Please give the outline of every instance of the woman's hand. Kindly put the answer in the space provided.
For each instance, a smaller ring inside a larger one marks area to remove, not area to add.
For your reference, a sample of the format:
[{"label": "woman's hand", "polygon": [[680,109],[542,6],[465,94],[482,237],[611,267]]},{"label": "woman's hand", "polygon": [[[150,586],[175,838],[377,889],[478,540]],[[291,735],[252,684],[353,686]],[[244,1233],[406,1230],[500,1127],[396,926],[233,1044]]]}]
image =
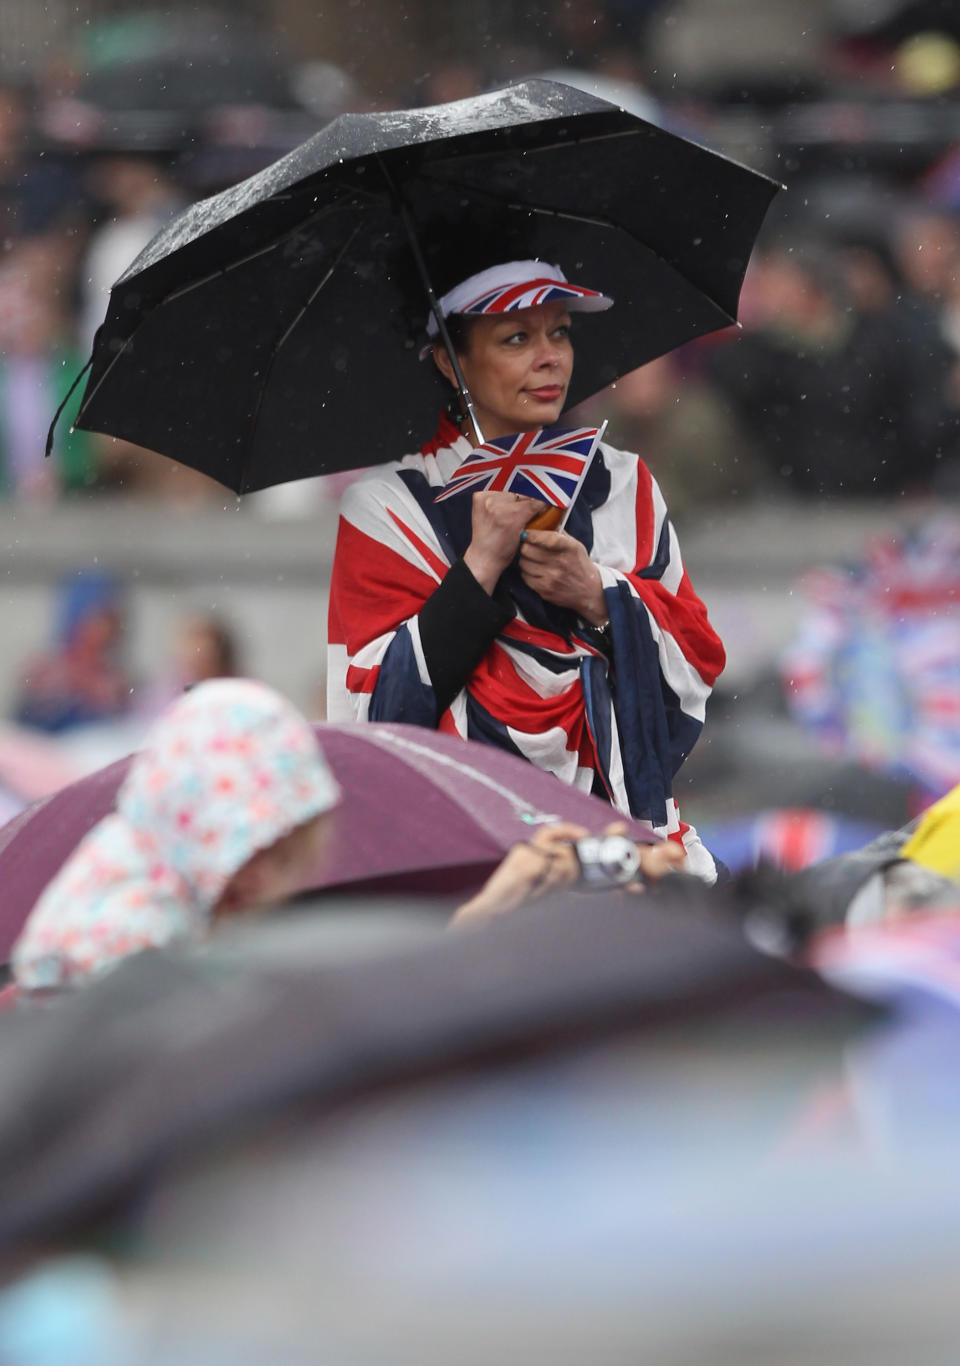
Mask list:
[{"label": "woman's hand", "polygon": [[[515,909],[523,903],[535,901],[549,891],[574,884],[579,880],[580,869],[574,846],[575,841],[589,835],[585,828],[569,823],[559,823],[541,827],[529,842],[513,846],[478,893],[458,909],[450,921],[451,925],[483,920]],[[645,880],[655,881],[679,866],[686,856],[682,846],[671,840],[659,840],[655,844],[637,844],[641,872]],[[621,820],[605,826],[603,834],[628,834],[628,825]],[[643,891],[643,882],[635,882],[622,890],[639,893]]]},{"label": "woman's hand", "polygon": [[[646,881],[656,881],[669,872],[677,870],[686,859],[686,852],[679,843],[671,839],[661,839],[658,843],[638,845],[641,872]],[[635,884],[635,889],[642,892],[642,884]]]},{"label": "woman's hand", "polygon": [[[686,858],[686,854],[681,844],[671,839],[662,839],[650,844],[638,843],[637,847],[641,875],[645,881],[657,881],[666,874],[679,868]],[[607,826],[603,833],[607,835],[629,834],[629,828],[626,822],[620,821]],[[624,889],[636,893],[641,893],[644,889],[644,882],[634,882]]]},{"label": "woman's hand", "polygon": [[512,910],[524,902],[537,899],[547,891],[574,883],[579,875],[579,866],[573,846],[574,842],[590,833],[583,827],[568,822],[541,827],[528,842],[513,846],[478,893],[470,900],[458,908],[450,923],[455,924],[483,919]]},{"label": "woman's hand", "polygon": [[565,532],[528,530],[520,549],[520,571],[526,584],[547,602],[574,610],[585,620],[600,627],[609,619],[599,569],[591,560],[583,544]]},{"label": "woman's hand", "polygon": [[544,504],[539,500],[511,493],[486,491],[473,494],[472,503],[472,540],[463,558],[472,575],[488,594],[493,594],[500,576],[516,555],[521,535],[528,521]]}]

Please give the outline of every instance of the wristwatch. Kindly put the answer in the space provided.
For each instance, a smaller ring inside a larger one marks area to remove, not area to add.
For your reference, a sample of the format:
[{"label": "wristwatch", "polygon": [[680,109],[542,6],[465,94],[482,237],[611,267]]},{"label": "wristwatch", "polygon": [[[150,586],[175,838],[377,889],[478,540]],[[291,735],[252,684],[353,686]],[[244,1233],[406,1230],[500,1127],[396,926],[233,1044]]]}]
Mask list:
[{"label": "wristwatch", "polygon": [[581,633],[589,639],[600,651],[609,655],[612,649],[612,629],[609,619],[602,624],[598,626],[581,618],[580,623]]},{"label": "wristwatch", "polygon": [[580,885],[587,889],[606,889],[640,880],[640,859],[636,844],[626,835],[587,836],[576,841],[573,846],[580,866]]}]

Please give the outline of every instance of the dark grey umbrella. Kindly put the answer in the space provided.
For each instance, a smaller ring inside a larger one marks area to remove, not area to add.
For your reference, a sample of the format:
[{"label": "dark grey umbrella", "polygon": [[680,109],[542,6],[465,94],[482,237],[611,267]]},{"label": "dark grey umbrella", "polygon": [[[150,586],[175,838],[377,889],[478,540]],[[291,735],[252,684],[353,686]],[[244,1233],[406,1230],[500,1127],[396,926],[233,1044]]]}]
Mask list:
[{"label": "dark grey umbrella", "polygon": [[777,185],[765,177],[576,89],[533,79],[475,99],[397,113],[345,114],[262,173],[186,211],[157,236],[112,289],[107,317],[98,334],[78,426],[119,436],[178,459],[240,492],[397,457],[431,435],[444,396],[431,364],[417,360],[428,311],[425,276],[440,295],[458,280],[501,259],[536,257],[560,263],[572,278],[615,296],[616,307],[600,318],[583,320],[569,402],[574,405],[628,371],[692,338],[732,323],[749,252]]},{"label": "dark grey umbrella", "polygon": [[[215,1138],[248,1136],[266,1117],[319,1111],[384,1086],[416,1083],[447,1068],[523,1058],[534,1049],[558,1050],[622,1028],[650,1031],[674,1021],[704,1021],[709,1030],[746,1014],[744,1044],[763,1036],[779,1014],[798,1038],[825,1023],[839,1041],[865,1014],[809,974],[752,950],[703,885],[679,876],[642,901],[621,893],[555,898],[468,933],[422,933],[399,946],[387,938],[388,917],[405,914],[396,903],[380,901],[385,937],[383,952],[358,952],[317,931],[316,913],[287,928],[287,959],[270,958],[270,922],[250,922],[228,951],[217,940],[203,952],[183,946],[140,954],[52,1009],[0,1014],[0,1250],[17,1249],[38,1235],[60,1235]],[[649,1099],[654,1108],[666,1104],[661,1083]]]}]

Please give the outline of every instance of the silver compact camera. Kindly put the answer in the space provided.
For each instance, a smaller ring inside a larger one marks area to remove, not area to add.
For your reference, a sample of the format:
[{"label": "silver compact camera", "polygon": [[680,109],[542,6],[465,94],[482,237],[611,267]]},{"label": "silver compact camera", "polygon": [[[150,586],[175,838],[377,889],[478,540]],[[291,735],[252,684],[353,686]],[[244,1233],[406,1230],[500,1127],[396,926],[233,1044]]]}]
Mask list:
[{"label": "silver compact camera", "polygon": [[580,886],[585,889],[601,890],[630,884],[641,880],[640,859],[636,844],[627,835],[602,835],[580,838],[573,845],[580,867]]}]

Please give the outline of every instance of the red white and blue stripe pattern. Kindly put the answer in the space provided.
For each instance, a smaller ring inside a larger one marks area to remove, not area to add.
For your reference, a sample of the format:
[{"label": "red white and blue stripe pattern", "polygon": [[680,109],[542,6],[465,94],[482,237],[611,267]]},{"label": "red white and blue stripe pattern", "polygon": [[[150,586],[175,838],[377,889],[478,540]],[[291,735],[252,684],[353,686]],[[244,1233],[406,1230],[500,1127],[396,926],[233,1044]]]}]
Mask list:
[{"label": "red white and blue stripe pattern", "polygon": [[960,781],[960,635],[957,606],[960,595],[960,521],[951,516],[938,516],[917,528],[872,542],[857,562],[809,575],[803,587],[809,604],[781,666],[793,715],[829,752],[919,784],[925,801],[940,797]]},{"label": "red white and blue stripe pattern", "polygon": [[938,1000],[960,1010],[960,913],[953,911],[937,913],[917,911],[884,924],[832,928],[817,935],[808,949],[807,958],[811,965],[829,980],[848,990],[876,999],[907,1001],[912,996]]},{"label": "red white and blue stripe pattern", "polygon": [[453,477],[434,499],[438,503],[460,494],[484,491],[504,491],[538,499],[555,507],[567,509],[580,486],[596,447],[599,431],[595,426],[572,429],[548,428],[492,439],[470,453],[458,468]]},{"label": "red white and blue stripe pattern", "polygon": [[556,301],[602,299],[600,292],[567,282],[540,277],[486,291],[460,308],[458,312],[465,314],[498,314],[529,308]]},{"label": "red white and blue stripe pattern", "polygon": [[883,832],[880,825],[810,808],[780,808],[764,810],[727,821],[711,822],[704,835],[713,853],[734,873],[763,864],[771,864],[788,872],[798,871],[828,858],[860,849]]},{"label": "red white and blue stripe pattern", "polygon": [[[571,283],[558,265],[534,259],[504,262],[488,268],[462,281],[439,299],[438,306],[444,317],[454,314],[501,314],[557,301],[562,301],[571,312],[603,311],[613,305],[612,298],[593,289]],[[427,322],[427,336],[433,339],[438,335],[437,319],[431,314]],[[431,351],[428,345],[420,354],[423,359]]]},{"label": "red white and blue stripe pattern", "polygon": [[601,442],[568,517],[566,531],[583,542],[600,572],[611,623],[613,662],[598,650],[573,613],[546,602],[527,587],[514,565],[500,579],[516,610],[450,705],[440,715],[419,637],[419,612],[468,544],[470,499],[435,501],[472,449],[447,418],[432,444],[401,462],[372,471],[348,489],[343,501],[331,585],[328,636],[328,715],[331,720],[392,720],[422,725],[503,747],[589,793],[599,782],[617,810],[647,822],[656,831],[681,842],[688,853],[686,870],[712,881],[717,871],[693,828],[682,822],[672,792],[673,778],[702,729],[707,698],[724,662],[724,651],[688,578],[662,496],[644,463]]}]

